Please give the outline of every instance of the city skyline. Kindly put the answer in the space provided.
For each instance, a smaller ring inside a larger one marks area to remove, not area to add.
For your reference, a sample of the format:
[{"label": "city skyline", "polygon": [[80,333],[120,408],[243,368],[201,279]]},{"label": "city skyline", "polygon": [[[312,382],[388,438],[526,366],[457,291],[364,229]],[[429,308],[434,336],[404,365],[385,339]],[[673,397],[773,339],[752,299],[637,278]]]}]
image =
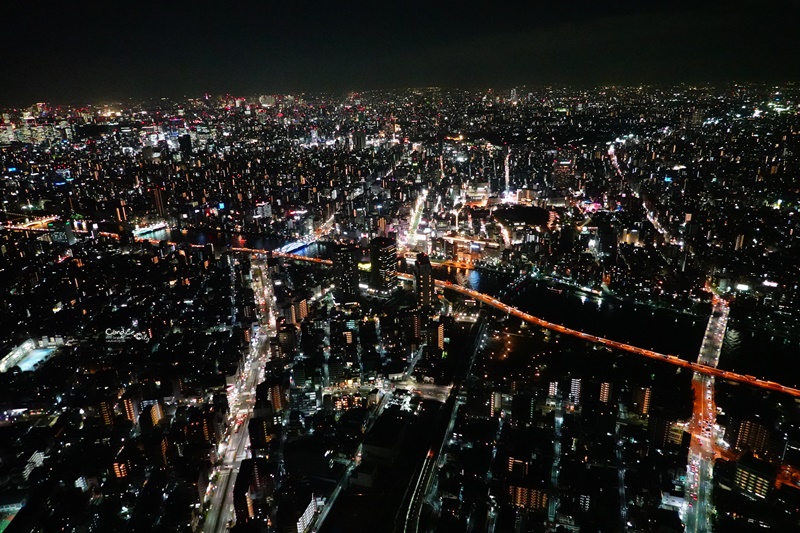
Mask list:
[{"label": "city skyline", "polygon": [[466,88],[559,85],[615,85],[795,81],[800,67],[800,54],[793,44],[791,21],[798,19],[797,3],[736,1],[719,10],[712,2],[672,2],[655,6],[623,0],[609,3],[575,2],[568,9],[555,5],[521,4],[490,8],[478,2],[410,6],[387,12],[369,2],[323,5],[302,11],[289,4],[237,3],[221,8],[210,3],[171,2],[167,4],[111,4],[98,11],[84,11],[71,4],[49,5],[42,2],[11,5],[4,37],[22,52],[2,54],[0,65],[7,78],[0,90],[0,107],[22,106],[34,101],[73,103],[220,93],[243,94],[362,90],[433,86]]},{"label": "city skyline", "polygon": [[0,324],[0,448],[0,533],[32,533],[43,528],[78,533],[272,533],[518,531],[725,532],[800,528],[800,375],[788,371],[800,350],[800,89],[793,84],[735,83],[712,86],[513,87],[475,90],[437,88],[170,98],[75,106],[42,102],[0,111]]}]

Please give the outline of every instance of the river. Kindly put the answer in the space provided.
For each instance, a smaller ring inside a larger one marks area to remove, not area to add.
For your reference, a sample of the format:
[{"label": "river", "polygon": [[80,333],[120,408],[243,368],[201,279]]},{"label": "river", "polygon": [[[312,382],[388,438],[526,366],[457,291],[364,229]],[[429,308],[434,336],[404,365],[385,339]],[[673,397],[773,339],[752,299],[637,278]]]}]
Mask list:
[{"label": "river", "polygon": [[[528,313],[571,328],[664,353],[673,354],[690,361],[696,361],[708,316],[696,316],[609,297],[599,296],[544,280],[529,280],[508,301]],[[800,377],[785,369],[792,368],[800,355],[800,339],[781,337],[742,325],[729,325],[718,368],[746,374],[792,386],[800,386]],[[170,231],[163,230],[146,236],[153,239],[200,244],[212,243],[217,247],[233,246],[260,249],[274,249],[284,244],[280,240],[247,235],[243,236],[196,230]],[[433,270],[436,278],[467,285],[481,292],[496,296],[512,283],[512,276],[493,272],[438,267]],[[308,246],[295,253],[314,257],[331,258],[331,245],[320,243]]]}]

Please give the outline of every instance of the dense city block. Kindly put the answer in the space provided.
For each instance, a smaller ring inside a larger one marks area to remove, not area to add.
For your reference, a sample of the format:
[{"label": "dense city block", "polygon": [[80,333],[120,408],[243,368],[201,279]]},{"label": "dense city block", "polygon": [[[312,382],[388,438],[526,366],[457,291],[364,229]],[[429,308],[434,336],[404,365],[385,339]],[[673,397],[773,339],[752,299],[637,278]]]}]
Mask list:
[{"label": "dense city block", "polygon": [[531,531],[791,531],[800,528],[800,379],[789,371],[800,348],[800,91],[793,85],[736,84],[723,86],[535,87],[474,91],[433,88],[327,94],[224,95],[73,106],[41,103],[0,113],[0,532],[92,532]]}]

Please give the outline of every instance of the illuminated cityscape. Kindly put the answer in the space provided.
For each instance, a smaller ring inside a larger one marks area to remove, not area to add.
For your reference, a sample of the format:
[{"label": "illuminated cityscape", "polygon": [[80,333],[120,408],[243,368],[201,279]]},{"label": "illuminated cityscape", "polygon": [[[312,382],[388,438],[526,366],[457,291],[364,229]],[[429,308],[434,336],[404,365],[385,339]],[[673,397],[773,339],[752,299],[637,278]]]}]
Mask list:
[{"label": "illuminated cityscape", "polygon": [[0,127],[3,209],[2,243],[4,350],[1,362],[4,530],[162,531],[543,531],[726,531],[750,527],[792,528],[798,524],[800,445],[796,404],[800,382],[784,369],[798,349],[798,245],[798,94],[794,86],[733,85],[726,87],[603,87],[591,90],[524,88],[472,92],[428,89],[323,95],[230,96],[72,108],[43,104],[4,112]]},{"label": "illuminated cityscape", "polygon": [[792,39],[800,5],[735,1],[726,14],[705,3],[649,6],[627,1],[553,6],[430,5],[398,7],[394,16],[361,3],[297,7],[238,4],[214,9],[180,0],[152,9],[120,5],[92,14],[72,5],[8,7],[0,115],[0,533],[199,533],[704,532],[800,531],[800,374],[794,371],[800,348],[800,92],[800,55]]}]

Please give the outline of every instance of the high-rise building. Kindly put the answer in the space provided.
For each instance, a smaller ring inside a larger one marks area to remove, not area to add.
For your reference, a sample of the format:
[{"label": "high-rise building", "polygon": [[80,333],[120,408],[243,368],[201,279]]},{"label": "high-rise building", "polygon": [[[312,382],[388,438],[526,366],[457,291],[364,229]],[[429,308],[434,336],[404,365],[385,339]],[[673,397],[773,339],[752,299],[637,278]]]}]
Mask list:
[{"label": "high-rise building", "polygon": [[584,512],[588,512],[590,508],[591,504],[591,496],[587,494],[581,494],[579,500],[579,504],[581,508]]},{"label": "high-rise building", "polygon": [[414,269],[414,287],[418,308],[425,310],[432,310],[434,307],[434,299],[435,295],[434,286],[434,281],[432,273],[432,267],[428,255],[423,253],[417,253]]},{"label": "high-rise building", "polygon": [[569,401],[576,405],[580,404],[581,396],[581,378],[572,378],[571,381],[570,388]]},{"label": "high-rise building", "polygon": [[243,524],[253,520],[264,521],[267,513],[267,498],[271,498],[274,493],[274,478],[265,458],[250,458],[242,461],[233,491],[233,498],[234,510],[237,524]]},{"label": "high-rise building", "polygon": [[573,186],[574,182],[574,171],[573,162],[570,160],[562,160],[553,162],[551,178],[552,187],[557,191],[563,191]]},{"label": "high-rise building", "polygon": [[295,326],[284,323],[279,326],[278,333],[278,340],[280,347],[280,352],[283,357],[287,357],[293,354],[298,349],[298,331]]},{"label": "high-rise building", "polygon": [[648,416],[651,397],[651,389],[648,387],[640,387],[633,392],[633,405],[635,413],[640,416]]},{"label": "high-rise building", "polygon": [[333,261],[335,282],[338,292],[348,295],[354,295],[358,294],[359,275],[358,272],[358,247],[354,244],[336,244]]},{"label": "high-rise building", "polygon": [[270,387],[270,397],[273,407],[275,411],[283,411],[288,405],[288,401],[286,397],[286,388],[283,384],[277,383]]},{"label": "high-rise building", "polygon": [[163,197],[162,190],[159,186],[155,186],[151,189],[153,200],[153,204],[155,208],[156,213],[160,216],[164,216],[165,212],[164,201]]},{"label": "high-rise building", "polygon": [[69,221],[48,222],[48,228],[51,240],[57,242],[70,245],[74,245],[77,241],[74,235],[71,225]]},{"label": "high-rise building", "polygon": [[507,469],[510,474],[515,475],[519,477],[528,477],[531,465],[531,461],[523,459],[518,458],[510,455],[508,461],[507,465]]},{"label": "high-rise building", "polygon": [[425,332],[427,345],[431,348],[435,348],[440,350],[444,350],[444,324],[440,322],[431,322],[426,328]]},{"label": "high-rise building", "polygon": [[129,467],[127,461],[118,460],[113,463],[113,470],[116,478],[124,478],[128,476],[129,472]]},{"label": "high-rise building", "polygon": [[307,315],[308,313],[308,308],[307,299],[300,297],[293,297],[291,300],[284,303],[280,306],[279,311],[281,316],[286,319],[286,324],[300,324]]},{"label": "high-rise building", "polygon": [[400,316],[404,333],[413,343],[416,343],[416,339],[420,339],[422,331],[421,327],[422,325],[420,315],[412,310],[407,310]]},{"label": "high-rise building", "polygon": [[149,416],[149,421],[151,426],[153,427],[157,426],[164,417],[163,408],[160,403],[155,403],[150,405],[146,408],[145,415]]},{"label": "high-rise building", "polygon": [[512,422],[516,425],[522,426],[531,424],[535,420],[536,406],[536,398],[534,395],[527,393],[517,393],[512,398]]},{"label": "high-rise building", "polygon": [[769,432],[767,428],[760,423],[753,420],[741,420],[738,424],[738,428],[736,423],[731,424],[734,430],[730,439],[734,449],[741,451],[750,450],[759,456],[764,455],[767,450],[769,439]]},{"label": "high-rise building", "polygon": [[604,382],[600,384],[600,394],[599,398],[601,403],[610,403],[611,400],[612,384],[608,382]]},{"label": "high-rise building", "polygon": [[734,483],[736,489],[740,492],[752,498],[757,498],[764,499],[768,497],[774,486],[777,473],[777,466],[773,464],[758,459],[748,454],[743,457],[737,462]]},{"label": "high-rise building", "polygon": [[110,426],[114,425],[115,416],[114,407],[114,401],[110,399],[105,399],[100,402],[99,408],[100,416],[104,426]]},{"label": "high-rise building", "polygon": [[127,450],[123,446],[117,453],[112,465],[112,470],[116,478],[124,478],[130,475],[132,465]]},{"label": "high-rise building", "polygon": [[366,132],[362,131],[354,131],[352,135],[353,145],[353,150],[359,151],[365,149],[367,144],[366,141]]},{"label": "high-rise building", "polygon": [[122,397],[121,404],[126,418],[135,424],[138,424],[140,412],[139,405],[139,401],[135,398],[133,394],[127,393]]},{"label": "high-rise building", "polygon": [[[161,458],[163,466],[165,467],[168,465],[168,461],[169,441],[167,437],[163,437],[160,442],[160,446]],[[200,493],[202,494],[204,492],[204,491]]]},{"label": "high-rise building", "polygon": [[184,158],[188,159],[192,154],[192,143],[191,138],[189,134],[183,134],[178,137],[178,142],[180,151],[184,157]]},{"label": "high-rise building", "polygon": [[673,424],[671,420],[658,416],[650,416],[648,419],[647,431],[648,429],[648,450],[650,455],[654,455],[663,453],[663,451],[671,441],[670,436],[670,430]]},{"label": "high-rise building", "polygon": [[254,418],[249,419],[248,428],[248,434],[250,439],[251,449],[254,456],[269,458],[269,449],[273,436],[272,428],[275,421],[271,418]]},{"label": "high-rise building", "polygon": [[547,507],[547,492],[542,483],[529,483],[510,484],[508,490],[512,505],[526,509],[533,510],[540,510]]},{"label": "high-rise building", "polygon": [[492,391],[490,398],[490,416],[498,416],[502,409],[502,393],[498,391]]},{"label": "high-rise building", "polygon": [[396,239],[383,237],[375,237],[370,243],[370,254],[371,270],[370,287],[381,296],[387,296],[394,292],[397,287],[397,276],[396,272],[397,260],[397,256]]}]

